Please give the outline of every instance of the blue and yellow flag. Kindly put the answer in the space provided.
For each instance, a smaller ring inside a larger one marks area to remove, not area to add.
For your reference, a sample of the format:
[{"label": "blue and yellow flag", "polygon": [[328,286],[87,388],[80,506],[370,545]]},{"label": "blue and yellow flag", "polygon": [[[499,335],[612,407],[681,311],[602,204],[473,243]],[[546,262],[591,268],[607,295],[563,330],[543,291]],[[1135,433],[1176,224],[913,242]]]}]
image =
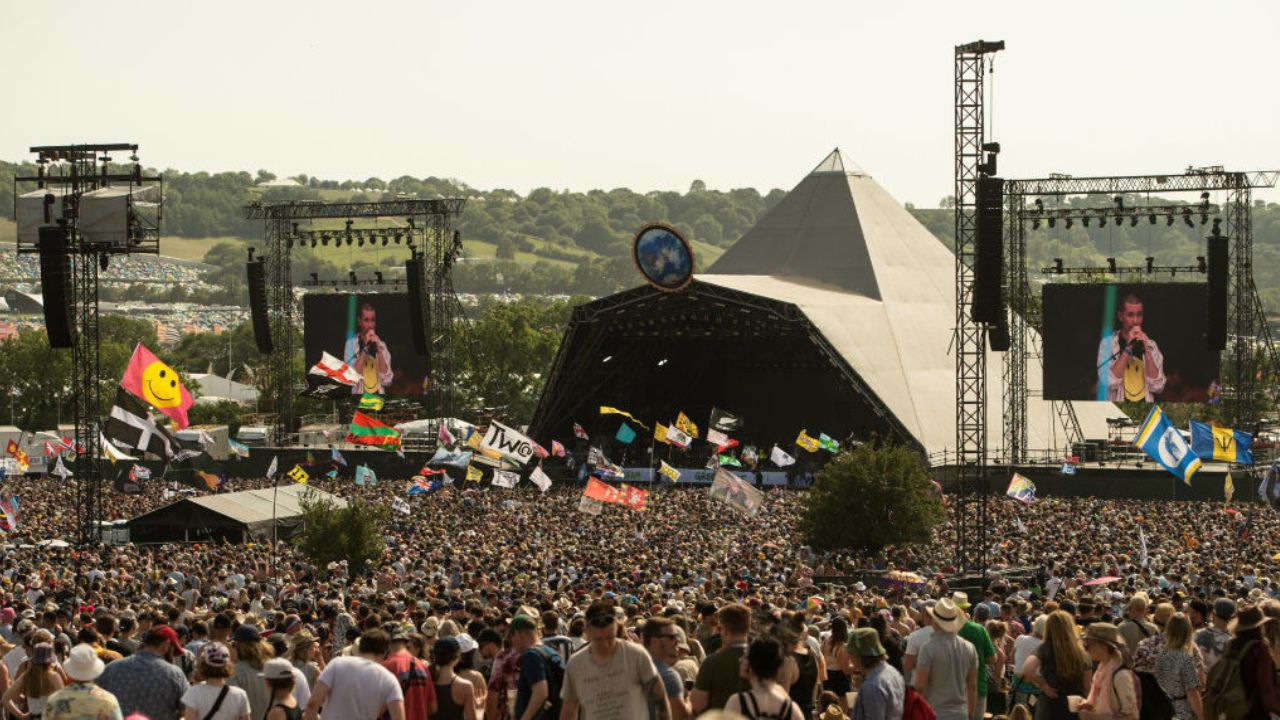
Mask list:
[{"label": "blue and yellow flag", "polygon": [[1190,448],[1184,438],[1163,413],[1159,405],[1153,405],[1152,409],[1140,428],[1135,444],[1166,469],[1181,479],[1189,486],[1192,476],[1201,468],[1201,460]]},{"label": "blue and yellow flag", "polygon": [[1191,446],[1196,455],[1203,460],[1215,460],[1244,465],[1252,465],[1254,461],[1252,450],[1252,434],[1223,427],[1213,426],[1193,420],[1190,422],[1191,438]]}]

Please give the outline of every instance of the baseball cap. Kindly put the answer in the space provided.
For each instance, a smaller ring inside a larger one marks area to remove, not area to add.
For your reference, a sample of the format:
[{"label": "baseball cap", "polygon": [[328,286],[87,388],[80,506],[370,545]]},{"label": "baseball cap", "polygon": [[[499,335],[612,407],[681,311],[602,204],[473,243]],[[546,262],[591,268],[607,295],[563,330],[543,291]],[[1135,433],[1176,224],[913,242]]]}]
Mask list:
[{"label": "baseball cap", "polygon": [[161,642],[168,641],[177,646],[181,646],[181,641],[177,633],[171,626],[165,625],[158,625],[149,629],[144,637],[143,644],[154,647]]},{"label": "baseball cap", "polygon": [[283,679],[293,677],[293,665],[289,660],[282,658],[274,658],[266,661],[262,672],[258,676],[268,679]]},{"label": "baseball cap", "polygon": [[200,649],[200,656],[199,658],[201,662],[212,667],[225,667],[230,661],[230,654],[228,648],[223,643],[212,641],[204,644]]}]

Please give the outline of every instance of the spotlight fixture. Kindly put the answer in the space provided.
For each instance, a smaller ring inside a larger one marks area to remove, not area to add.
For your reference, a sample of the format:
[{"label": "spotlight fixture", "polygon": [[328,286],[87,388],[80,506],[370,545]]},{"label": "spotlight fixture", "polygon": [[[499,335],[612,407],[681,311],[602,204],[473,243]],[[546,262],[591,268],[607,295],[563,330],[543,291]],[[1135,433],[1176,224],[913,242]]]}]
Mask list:
[{"label": "spotlight fixture", "polygon": [[389,240],[388,236],[384,234],[382,237],[382,246],[385,247],[388,245]]},{"label": "spotlight fixture", "polygon": [[317,245],[317,239],[313,234],[310,238],[310,247],[314,249]]},{"label": "spotlight fixture", "polygon": [[[1121,226],[1123,222],[1123,216],[1119,215],[1114,217],[1114,222],[1116,226]],[[1134,219],[1136,220],[1136,216]]]},{"label": "spotlight fixture", "polygon": [[1125,209],[1123,197],[1119,195],[1114,197],[1114,203],[1117,210],[1122,211]]},{"label": "spotlight fixture", "polygon": [[1188,207],[1184,207],[1182,213],[1183,219],[1188,227],[1194,227],[1194,224],[1192,220],[1192,210]]},{"label": "spotlight fixture", "polygon": [[318,273],[314,272],[310,272],[310,276],[313,284],[317,285],[319,284]]},{"label": "spotlight fixture", "polygon": [[1149,274],[1153,272],[1154,264],[1154,257],[1149,256],[1145,258],[1146,264],[1146,272]]},{"label": "spotlight fixture", "polygon": [[1086,227],[1086,228],[1090,226],[1090,218],[1087,216],[1083,217],[1082,218],[1082,222],[1084,227]]},{"label": "spotlight fixture", "polygon": [[663,358],[657,362],[657,366],[660,367],[665,366],[668,362],[668,358]]},{"label": "spotlight fixture", "polygon": [[1074,222],[1072,218],[1068,217],[1067,219],[1066,217],[1066,226],[1065,224],[1066,229],[1071,229],[1073,226]]},{"label": "spotlight fixture", "polygon": [[1037,214],[1043,214],[1044,210],[1044,205],[1042,199],[1038,198],[1034,202],[1036,209]]},{"label": "spotlight fixture", "polygon": [[374,273],[377,285],[382,285],[384,282],[383,273],[380,271],[375,271]]},{"label": "spotlight fixture", "polygon": [[1053,229],[1056,225],[1056,218],[1055,218],[1051,216],[1048,219],[1048,226]]},{"label": "spotlight fixture", "polygon": [[353,237],[349,230],[346,235],[345,242],[349,248],[353,243]]},{"label": "spotlight fixture", "polygon": [[[1139,217],[1136,215],[1132,215],[1130,218],[1130,227],[1136,227],[1139,223]],[[1119,218],[1117,218],[1117,222],[1119,222]]]},{"label": "spotlight fixture", "polygon": [[1106,226],[1108,217],[1104,209],[1100,214],[1099,222],[1098,224],[1100,228],[1104,228]]},{"label": "spotlight fixture", "polygon": [[1167,216],[1167,224],[1166,222],[1167,227],[1171,227],[1175,221],[1175,217],[1172,213]]},{"label": "spotlight fixture", "polygon": [[292,237],[286,237],[285,241],[287,249],[293,249],[294,241]]},{"label": "spotlight fixture", "polygon": [[363,234],[359,234],[357,237],[357,247],[363,247],[365,243]]},{"label": "spotlight fixture", "polygon": [[398,246],[402,241],[402,233],[396,232],[394,236],[394,241]]},{"label": "spotlight fixture", "polygon": [[349,271],[349,274],[348,274],[351,285],[358,285],[358,280],[355,271]]},{"label": "spotlight fixture", "polygon": [[1037,217],[1033,219],[1032,228],[1034,230],[1038,230],[1040,227],[1040,219]]},{"label": "spotlight fixture", "polygon": [[1204,273],[1207,271],[1207,264],[1205,256],[1197,256],[1198,270],[1199,272]]},{"label": "spotlight fixture", "polygon": [[1202,205],[1207,206],[1209,205],[1210,195],[1211,194],[1208,191],[1202,192],[1201,197]]},{"label": "spotlight fixture", "polygon": [[1055,272],[1060,275],[1064,272],[1064,263],[1063,259],[1059,257],[1054,259]]},{"label": "spotlight fixture", "polygon": [[1116,258],[1110,256],[1107,260],[1108,269],[1111,274],[1117,274],[1117,263]]},{"label": "spotlight fixture", "polygon": [[1208,216],[1206,212],[1202,211],[1200,214],[1200,224],[1203,225],[1207,224],[1208,220]]},{"label": "spotlight fixture", "polygon": [[1154,212],[1153,212],[1148,215],[1149,223],[1153,225],[1157,223],[1157,218]]}]

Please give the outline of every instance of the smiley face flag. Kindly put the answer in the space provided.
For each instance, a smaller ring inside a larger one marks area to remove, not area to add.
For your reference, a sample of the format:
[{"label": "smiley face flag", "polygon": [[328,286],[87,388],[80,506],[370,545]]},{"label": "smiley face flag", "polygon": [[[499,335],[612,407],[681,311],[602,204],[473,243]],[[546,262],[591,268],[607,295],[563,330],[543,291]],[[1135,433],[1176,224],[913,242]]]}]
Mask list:
[{"label": "smiley face flag", "polygon": [[193,403],[191,395],[181,382],[175,370],[160,360],[140,343],[136,347],[123,376],[121,385],[132,394],[153,406],[160,412],[171,418],[180,429],[189,426],[187,414]]}]

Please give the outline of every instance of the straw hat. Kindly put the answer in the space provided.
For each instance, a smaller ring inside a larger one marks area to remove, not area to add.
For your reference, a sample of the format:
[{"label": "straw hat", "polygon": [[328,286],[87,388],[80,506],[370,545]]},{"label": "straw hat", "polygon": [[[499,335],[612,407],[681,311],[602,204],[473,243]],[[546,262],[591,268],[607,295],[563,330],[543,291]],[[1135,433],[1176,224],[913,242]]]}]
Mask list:
[{"label": "straw hat", "polygon": [[937,629],[943,632],[956,632],[964,625],[965,615],[950,598],[943,598],[936,603],[934,607],[929,610],[930,614]]},{"label": "straw hat", "polygon": [[1124,652],[1125,644],[1119,633],[1117,626],[1112,623],[1091,623],[1086,629],[1083,640],[1085,643],[1098,642],[1108,645],[1118,652]]}]

